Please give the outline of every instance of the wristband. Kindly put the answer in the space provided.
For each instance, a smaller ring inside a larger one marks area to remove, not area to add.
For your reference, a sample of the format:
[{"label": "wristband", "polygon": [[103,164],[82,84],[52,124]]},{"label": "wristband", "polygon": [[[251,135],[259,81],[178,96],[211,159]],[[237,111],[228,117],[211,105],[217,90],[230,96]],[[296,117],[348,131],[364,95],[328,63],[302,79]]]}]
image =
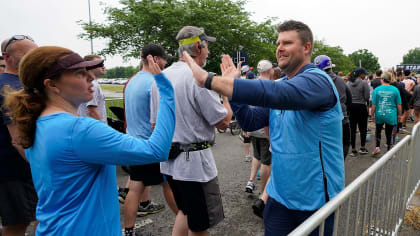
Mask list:
[{"label": "wristband", "polygon": [[214,75],[216,74],[212,72],[209,72],[205,82],[204,87],[208,89],[209,90],[211,90],[211,85]]}]

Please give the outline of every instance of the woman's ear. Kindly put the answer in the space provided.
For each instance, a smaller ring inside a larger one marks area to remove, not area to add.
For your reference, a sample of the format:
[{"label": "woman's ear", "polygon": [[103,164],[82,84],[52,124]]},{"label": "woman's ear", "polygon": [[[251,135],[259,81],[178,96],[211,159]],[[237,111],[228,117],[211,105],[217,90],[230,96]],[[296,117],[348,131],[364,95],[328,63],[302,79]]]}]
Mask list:
[{"label": "woman's ear", "polygon": [[43,83],[46,90],[47,91],[51,91],[57,94],[61,93],[60,92],[60,90],[56,85],[56,84],[54,80],[50,79],[48,79],[48,78],[44,80]]}]

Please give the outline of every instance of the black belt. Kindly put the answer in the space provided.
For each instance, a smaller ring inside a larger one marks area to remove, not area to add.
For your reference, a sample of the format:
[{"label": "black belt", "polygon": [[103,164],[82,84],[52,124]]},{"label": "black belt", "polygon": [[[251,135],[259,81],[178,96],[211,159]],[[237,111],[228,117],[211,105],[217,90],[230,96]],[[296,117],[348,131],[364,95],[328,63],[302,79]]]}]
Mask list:
[{"label": "black belt", "polygon": [[194,143],[188,144],[172,143],[168,159],[176,159],[182,152],[186,152],[186,159],[188,162],[189,158],[189,152],[198,151],[206,149],[210,147],[211,146],[209,142],[207,141],[203,141],[205,142]]}]

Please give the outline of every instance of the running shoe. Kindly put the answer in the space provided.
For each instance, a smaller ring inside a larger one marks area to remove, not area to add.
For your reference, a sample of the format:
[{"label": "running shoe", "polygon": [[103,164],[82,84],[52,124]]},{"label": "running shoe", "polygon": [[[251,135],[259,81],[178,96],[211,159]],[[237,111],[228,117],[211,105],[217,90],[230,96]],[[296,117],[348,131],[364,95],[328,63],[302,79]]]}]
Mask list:
[{"label": "running shoe", "polygon": [[263,218],[263,214],[265,206],[265,204],[263,200],[261,199],[257,199],[253,204],[252,206],[253,212],[255,215],[261,218]]},{"label": "running shoe", "polygon": [[248,182],[245,188],[245,191],[249,193],[253,193],[254,189],[255,189],[255,185],[252,181],[248,181]]},{"label": "running shoe", "polygon": [[373,151],[372,155],[375,156],[381,153],[381,151],[379,147],[375,147],[374,151]]},{"label": "running shoe", "polygon": [[359,153],[363,155],[364,155],[369,153],[367,149],[365,148],[360,148]]},{"label": "running shoe", "polygon": [[250,156],[245,156],[245,157],[244,161],[247,162],[251,162],[252,161],[252,157]]},{"label": "running shoe", "polygon": [[349,154],[353,157],[356,157],[358,154],[359,153],[355,150],[351,150],[353,151]]},{"label": "running shoe", "polygon": [[150,232],[143,232],[145,231],[139,232],[140,229],[134,229],[134,233],[133,231],[132,234],[126,234],[124,231],[123,234],[125,236],[152,236],[152,233]]},{"label": "running shoe", "polygon": [[123,204],[124,204],[125,200],[129,190],[128,188],[118,188],[118,198],[120,203]]},{"label": "running shoe", "polygon": [[142,217],[147,215],[152,214],[158,213],[164,210],[165,206],[164,204],[159,204],[152,201],[150,201],[150,202],[146,207],[142,207],[140,204],[138,209],[137,216],[138,216]]}]

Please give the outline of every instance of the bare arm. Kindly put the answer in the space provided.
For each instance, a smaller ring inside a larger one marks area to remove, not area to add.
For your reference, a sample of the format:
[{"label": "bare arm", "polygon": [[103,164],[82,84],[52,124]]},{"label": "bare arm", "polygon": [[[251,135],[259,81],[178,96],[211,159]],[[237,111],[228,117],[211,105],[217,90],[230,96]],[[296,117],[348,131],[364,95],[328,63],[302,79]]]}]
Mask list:
[{"label": "bare arm", "polygon": [[91,117],[97,120],[101,121],[101,119],[100,115],[96,106],[87,106],[87,112],[89,116],[90,117]]},{"label": "bare arm", "polygon": [[372,122],[375,122],[375,115],[376,105],[372,104],[371,109],[371,116]]},{"label": "bare arm", "polygon": [[14,148],[16,148],[16,149],[22,157],[24,159],[27,161],[28,161],[25,154],[24,148],[19,144],[18,145],[18,141],[17,141],[19,137],[16,125],[12,124],[8,124],[7,126],[9,133],[11,137],[11,142]]},{"label": "bare arm", "polygon": [[[234,79],[235,78],[240,76],[240,69],[241,63],[238,63],[238,67],[235,67],[229,55],[223,55],[221,67],[222,72],[222,76],[214,76],[211,85],[211,89],[222,95],[231,98],[233,93]],[[194,61],[187,52],[183,52],[183,57],[186,61],[190,67],[192,71],[197,84],[203,88],[208,75],[208,73],[199,66]]]},{"label": "bare arm", "polygon": [[227,98],[228,97],[223,97],[223,104],[227,111],[227,114],[225,118],[217,123],[215,126],[217,129],[221,129],[223,130],[227,128],[228,128],[229,124],[233,114],[232,110],[230,106],[230,104]]}]

